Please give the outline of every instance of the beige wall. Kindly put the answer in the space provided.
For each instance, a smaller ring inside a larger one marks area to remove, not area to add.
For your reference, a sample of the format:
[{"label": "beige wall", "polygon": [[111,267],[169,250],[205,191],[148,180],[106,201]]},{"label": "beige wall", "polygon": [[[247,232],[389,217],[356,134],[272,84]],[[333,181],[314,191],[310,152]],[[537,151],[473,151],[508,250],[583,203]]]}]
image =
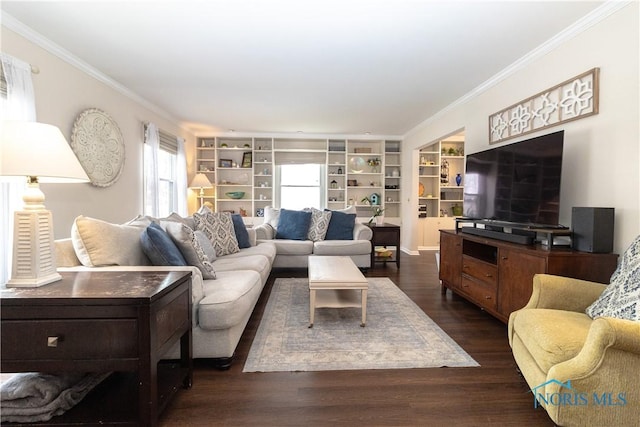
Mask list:
[{"label": "beige wall", "polygon": [[194,147],[194,136],[180,128],[178,122],[162,116],[87,74],[12,31],[2,27],[2,51],[38,67],[40,72],[32,76],[36,100],[37,120],[58,126],[69,141],[74,121],[78,114],[88,108],[98,108],[108,113],[118,124],[125,140],[125,162],[124,169],[118,181],[108,188],[101,188],[86,184],[43,184],[42,188],[46,196],[46,205],[53,213],[55,238],[68,237],[74,218],[80,214],[120,223],[128,220],[143,212],[142,184],[143,122],[154,122],[162,129],[185,138],[189,147]]},{"label": "beige wall", "polygon": [[595,67],[600,67],[600,111],[598,115],[565,124],[509,141],[509,143],[564,129],[565,136],[560,219],[562,224],[570,225],[572,206],[616,207],[614,249],[621,253],[640,232],[640,167],[639,96],[640,90],[638,1],[633,3],[546,54],[478,96],[455,108],[438,118],[422,125],[408,133],[403,146],[403,188],[413,190],[404,193],[402,246],[414,252],[419,246],[418,236],[412,231],[417,229],[417,178],[406,172],[411,165],[417,165],[416,149],[461,129],[466,133],[465,152],[470,153],[488,149],[488,116],[506,107]]}]

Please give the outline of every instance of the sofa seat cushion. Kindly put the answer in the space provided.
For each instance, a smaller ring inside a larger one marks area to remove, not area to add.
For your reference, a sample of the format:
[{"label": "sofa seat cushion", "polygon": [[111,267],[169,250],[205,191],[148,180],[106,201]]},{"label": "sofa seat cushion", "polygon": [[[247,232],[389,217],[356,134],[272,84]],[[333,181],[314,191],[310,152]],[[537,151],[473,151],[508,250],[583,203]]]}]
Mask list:
[{"label": "sofa seat cushion", "polygon": [[265,284],[271,270],[271,262],[266,256],[260,255],[246,255],[248,256],[234,258],[224,257],[219,258],[213,263],[216,272],[225,271],[250,270],[258,272],[261,275],[263,283]]},{"label": "sofa seat cushion", "polygon": [[518,312],[514,320],[513,329],[518,336],[541,370],[547,373],[552,366],[575,357],[583,347],[589,330],[593,320],[583,313],[549,309],[525,309]]},{"label": "sofa seat cushion", "polygon": [[315,242],[313,251],[314,255],[365,255],[371,253],[371,243],[367,240],[326,240]]},{"label": "sofa seat cushion", "polygon": [[243,249],[236,253],[227,255],[223,258],[227,259],[239,258],[244,257],[250,255],[261,255],[267,257],[270,261],[271,265],[275,259],[277,253],[275,244],[271,242],[261,242],[261,243],[251,247]]},{"label": "sofa seat cushion", "polygon": [[234,271],[219,271],[216,280],[203,280],[203,287],[204,297],[200,300],[198,314],[198,323],[201,328],[207,330],[215,330],[231,328],[242,321],[247,312],[252,310],[262,290],[261,277],[259,273],[251,270],[238,270]]},{"label": "sofa seat cushion", "polygon": [[275,245],[277,254],[280,255],[310,255],[313,251],[313,247],[314,243],[312,241],[304,240],[301,241],[297,240],[289,240],[283,239],[281,240],[275,240],[273,241]]}]

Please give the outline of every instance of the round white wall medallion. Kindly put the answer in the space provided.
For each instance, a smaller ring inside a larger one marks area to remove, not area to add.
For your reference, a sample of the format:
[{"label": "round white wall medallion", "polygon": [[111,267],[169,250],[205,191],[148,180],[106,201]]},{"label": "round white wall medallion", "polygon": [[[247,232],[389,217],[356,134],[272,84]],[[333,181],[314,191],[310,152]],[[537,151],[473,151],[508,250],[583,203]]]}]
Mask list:
[{"label": "round white wall medallion", "polygon": [[125,157],[125,148],[122,134],[117,124],[108,114],[101,110],[93,108],[84,111],[79,114],[74,123],[71,138],[71,146],[78,159],[89,177],[93,185],[101,187],[108,187],[117,181],[123,169]]}]

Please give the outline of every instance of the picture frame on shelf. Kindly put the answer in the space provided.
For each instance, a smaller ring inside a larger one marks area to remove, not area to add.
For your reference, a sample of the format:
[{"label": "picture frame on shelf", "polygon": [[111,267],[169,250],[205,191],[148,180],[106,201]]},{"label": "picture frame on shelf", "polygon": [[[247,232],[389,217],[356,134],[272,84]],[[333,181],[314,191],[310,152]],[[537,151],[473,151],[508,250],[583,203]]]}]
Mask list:
[{"label": "picture frame on shelf", "polygon": [[228,167],[228,168],[232,167],[233,161],[230,159],[220,159],[219,162],[219,167]]},{"label": "picture frame on shelf", "polygon": [[252,166],[252,152],[244,152],[243,156],[242,165],[243,168],[251,168]]}]

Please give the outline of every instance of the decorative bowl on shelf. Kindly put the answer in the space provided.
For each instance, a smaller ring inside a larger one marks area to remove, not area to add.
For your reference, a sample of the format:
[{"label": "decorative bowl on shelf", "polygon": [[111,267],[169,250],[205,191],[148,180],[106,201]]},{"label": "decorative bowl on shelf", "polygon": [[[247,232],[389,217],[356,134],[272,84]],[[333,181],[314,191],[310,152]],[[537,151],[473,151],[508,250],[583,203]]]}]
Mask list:
[{"label": "decorative bowl on shelf", "polygon": [[246,192],[239,191],[235,191],[233,192],[225,192],[226,196],[232,199],[240,199],[244,197],[245,193]]}]

